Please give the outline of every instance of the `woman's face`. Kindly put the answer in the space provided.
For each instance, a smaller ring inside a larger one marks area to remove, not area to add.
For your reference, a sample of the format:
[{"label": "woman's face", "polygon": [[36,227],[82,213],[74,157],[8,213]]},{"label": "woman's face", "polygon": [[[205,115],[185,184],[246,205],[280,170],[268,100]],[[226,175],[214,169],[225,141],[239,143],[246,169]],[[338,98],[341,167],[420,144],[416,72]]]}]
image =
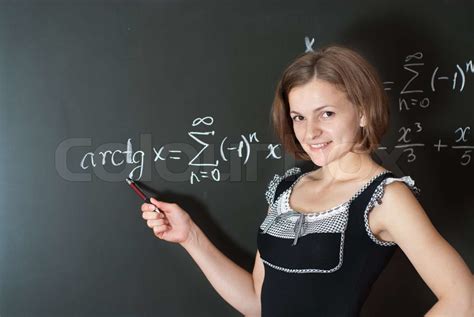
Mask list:
[{"label": "woman's face", "polygon": [[317,79],[311,81],[305,85],[296,87],[291,90],[288,96],[290,107],[290,114],[293,124],[293,130],[304,151],[309,155],[314,164],[321,166],[326,165],[339,159],[352,150],[352,147],[355,143],[361,124],[364,124],[364,118],[359,118],[355,106],[349,101],[344,93],[337,89],[334,85],[322,80]]}]

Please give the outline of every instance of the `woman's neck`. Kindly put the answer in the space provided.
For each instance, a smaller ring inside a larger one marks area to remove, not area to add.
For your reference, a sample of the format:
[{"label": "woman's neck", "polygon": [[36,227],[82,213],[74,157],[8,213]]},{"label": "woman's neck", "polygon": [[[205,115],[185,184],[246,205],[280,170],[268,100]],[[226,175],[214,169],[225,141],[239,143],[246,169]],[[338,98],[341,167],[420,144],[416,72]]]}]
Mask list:
[{"label": "woman's neck", "polygon": [[348,152],[342,157],[320,168],[315,172],[314,176],[318,179],[328,184],[336,182],[341,182],[355,180],[361,180],[369,178],[379,171],[384,169],[373,160],[369,154],[360,154],[352,152]]}]

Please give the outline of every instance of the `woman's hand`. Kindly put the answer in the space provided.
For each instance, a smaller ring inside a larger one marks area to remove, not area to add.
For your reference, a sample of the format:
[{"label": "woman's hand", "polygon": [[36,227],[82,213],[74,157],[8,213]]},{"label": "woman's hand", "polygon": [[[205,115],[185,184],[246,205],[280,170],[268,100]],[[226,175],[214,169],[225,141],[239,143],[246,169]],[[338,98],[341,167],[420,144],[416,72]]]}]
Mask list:
[{"label": "woman's hand", "polygon": [[[145,203],[141,205],[142,216],[146,221],[149,228],[153,229],[154,235],[160,239],[170,242],[178,243],[182,244],[187,242],[191,239],[193,223],[191,218],[187,212],[183,210],[180,206],[174,203],[168,203],[151,198],[150,200],[152,204]],[[155,212],[155,206],[156,206],[160,212]]]}]

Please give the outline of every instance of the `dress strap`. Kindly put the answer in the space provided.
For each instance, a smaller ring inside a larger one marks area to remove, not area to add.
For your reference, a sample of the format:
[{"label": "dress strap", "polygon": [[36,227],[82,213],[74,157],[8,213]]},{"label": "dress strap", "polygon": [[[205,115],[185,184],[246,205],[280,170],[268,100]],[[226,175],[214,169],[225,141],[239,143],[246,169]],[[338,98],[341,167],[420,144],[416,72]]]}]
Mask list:
[{"label": "dress strap", "polygon": [[273,205],[274,203],[283,192],[290,187],[292,183],[297,179],[291,176],[297,175],[301,175],[301,169],[298,167],[294,167],[287,170],[283,175],[275,174],[268,184],[267,189],[265,193],[266,200],[269,205]]},{"label": "dress strap", "polygon": [[301,174],[304,172],[300,170],[294,174],[292,174],[282,179],[278,185],[277,185],[273,199],[273,204],[279,197],[279,196],[289,188],[290,188],[292,184],[296,181]]}]

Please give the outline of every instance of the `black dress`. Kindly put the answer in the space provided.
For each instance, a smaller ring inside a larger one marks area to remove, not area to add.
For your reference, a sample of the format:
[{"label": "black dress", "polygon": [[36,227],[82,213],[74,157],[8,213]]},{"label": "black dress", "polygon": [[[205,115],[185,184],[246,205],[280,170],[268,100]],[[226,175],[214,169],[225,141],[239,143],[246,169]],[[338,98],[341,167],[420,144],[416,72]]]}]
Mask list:
[{"label": "black dress", "polygon": [[286,171],[283,176],[275,175],[266,192],[266,199],[270,206],[270,211],[258,229],[257,244],[265,269],[265,274],[261,295],[262,317],[297,316],[358,316],[361,308],[369,292],[370,288],[390,259],[398,246],[392,242],[380,241],[372,233],[368,224],[368,214],[377,203],[381,203],[385,185],[395,181],[404,181],[416,195],[420,190],[414,186],[414,181],[408,176],[397,178],[389,171],[385,171],[375,176],[354,194],[349,201],[321,213],[302,213],[292,210],[288,203],[292,188],[301,177],[305,175],[297,166]]}]

